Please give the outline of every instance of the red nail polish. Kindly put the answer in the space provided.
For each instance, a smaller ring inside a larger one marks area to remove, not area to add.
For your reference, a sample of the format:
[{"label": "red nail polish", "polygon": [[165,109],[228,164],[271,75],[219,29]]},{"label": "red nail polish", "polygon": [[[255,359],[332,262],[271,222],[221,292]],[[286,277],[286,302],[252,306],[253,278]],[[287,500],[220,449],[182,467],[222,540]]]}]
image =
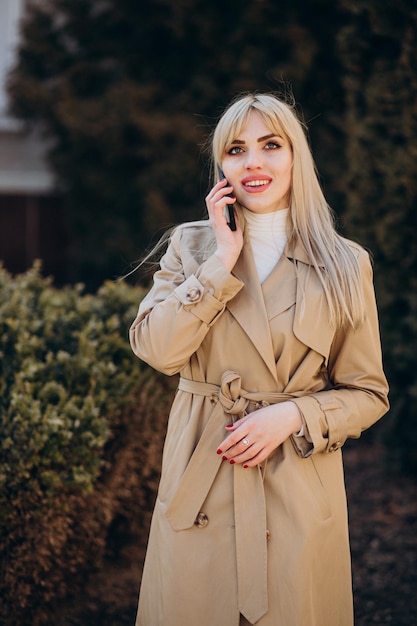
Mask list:
[{"label": "red nail polish", "polygon": [[220,449],[218,449],[217,452],[217,454],[222,454],[222,450]]},{"label": "red nail polish", "polygon": [[250,466],[246,465],[243,465],[243,468],[247,468]]},{"label": "red nail polish", "polygon": [[233,423],[229,424],[228,424],[224,427],[229,428],[233,427]]},{"label": "red nail polish", "polygon": [[222,458],[223,461],[227,460],[227,458],[228,457],[224,456]]},{"label": "red nail polish", "polygon": [[235,464],[235,462],[232,458],[230,461],[230,464]]}]

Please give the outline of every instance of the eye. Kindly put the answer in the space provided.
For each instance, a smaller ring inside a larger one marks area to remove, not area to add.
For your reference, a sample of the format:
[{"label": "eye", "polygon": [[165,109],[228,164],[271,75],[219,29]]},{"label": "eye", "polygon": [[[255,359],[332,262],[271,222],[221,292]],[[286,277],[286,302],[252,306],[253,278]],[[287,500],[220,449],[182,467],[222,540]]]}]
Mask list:
[{"label": "eye", "polygon": [[280,144],[274,141],[270,141],[265,145],[265,149],[270,150],[278,149],[282,146]]},{"label": "eye", "polygon": [[235,154],[239,154],[243,152],[243,149],[239,146],[232,146],[227,152],[227,154],[231,154],[231,155]]}]

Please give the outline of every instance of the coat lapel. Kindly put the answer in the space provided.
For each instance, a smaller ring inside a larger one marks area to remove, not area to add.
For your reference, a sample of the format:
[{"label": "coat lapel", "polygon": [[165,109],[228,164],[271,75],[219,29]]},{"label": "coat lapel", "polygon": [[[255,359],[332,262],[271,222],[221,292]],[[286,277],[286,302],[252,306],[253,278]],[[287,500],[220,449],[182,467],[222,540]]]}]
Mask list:
[{"label": "coat lapel", "polygon": [[296,296],[296,304],[293,331],[297,339],[325,357],[326,363],[335,329],[329,323],[329,312],[325,294],[322,286],[317,275],[301,245],[297,244],[292,252],[287,248],[285,253],[287,257],[293,264],[295,269],[297,285]]},{"label": "coat lapel", "polygon": [[[234,275],[244,282],[245,286],[226,306],[244,330],[261,356],[276,382],[277,370],[269,321],[295,303],[295,312],[293,331],[298,340],[327,358],[334,335],[334,330],[329,323],[327,302],[320,282],[303,247],[298,243],[292,248],[287,244],[283,256],[262,285],[260,284],[249,240],[245,235],[245,244],[233,271]],[[196,248],[203,251],[201,257],[196,255],[196,249],[190,252],[188,260],[184,259],[186,275],[195,272],[197,267],[212,253],[213,235],[210,230],[210,240]]]},{"label": "coat lapel", "polygon": [[296,300],[296,276],[294,263],[283,255],[270,274],[262,284],[262,291],[269,321],[284,311],[293,306]]},{"label": "coat lapel", "polygon": [[226,306],[244,330],[263,359],[273,377],[277,381],[276,365],[268,317],[261,285],[259,281],[250,243],[246,241],[241,254],[232,273],[243,282],[245,286]]}]

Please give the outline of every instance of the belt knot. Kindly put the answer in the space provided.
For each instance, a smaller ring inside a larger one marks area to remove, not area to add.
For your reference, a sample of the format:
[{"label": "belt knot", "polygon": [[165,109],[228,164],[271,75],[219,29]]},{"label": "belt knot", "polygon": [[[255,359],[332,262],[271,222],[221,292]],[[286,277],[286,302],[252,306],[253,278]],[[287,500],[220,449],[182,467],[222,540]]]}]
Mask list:
[{"label": "belt knot", "polygon": [[227,370],[222,374],[219,392],[219,399],[225,412],[233,416],[238,415],[243,416],[249,404],[249,400],[242,395],[241,378],[237,372],[231,370]]}]

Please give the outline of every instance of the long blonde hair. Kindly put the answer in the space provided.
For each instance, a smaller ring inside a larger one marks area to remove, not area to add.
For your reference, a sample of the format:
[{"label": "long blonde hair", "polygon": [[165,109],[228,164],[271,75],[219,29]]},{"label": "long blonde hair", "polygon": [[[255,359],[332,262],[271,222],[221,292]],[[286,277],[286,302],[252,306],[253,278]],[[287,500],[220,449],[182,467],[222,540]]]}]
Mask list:
[{"label": "long blonde hair", "polygon": [[336,232],[333,212],[326,201],[318,180],[317,171],[305,133],[305,127],[296,113],[294,102],[288,103],[273,94],[250,93],[238,97],[230,104],[218,121],[211,138],[213,177],[216,181],[216,166],[221,164],[227,146],[238,137],[250,114],[254,110],[258,112],[272,132],[285,137],[291,145],[293,156],[292,179],[289,212],[289,244],[291,248],[297,243],[301,244],[323,287],[330,313],[330,322],[336,326],[350,325],[355,329],[364,321],[365,311],[361,287],[359,263],[357,257],[347,242]]}]

